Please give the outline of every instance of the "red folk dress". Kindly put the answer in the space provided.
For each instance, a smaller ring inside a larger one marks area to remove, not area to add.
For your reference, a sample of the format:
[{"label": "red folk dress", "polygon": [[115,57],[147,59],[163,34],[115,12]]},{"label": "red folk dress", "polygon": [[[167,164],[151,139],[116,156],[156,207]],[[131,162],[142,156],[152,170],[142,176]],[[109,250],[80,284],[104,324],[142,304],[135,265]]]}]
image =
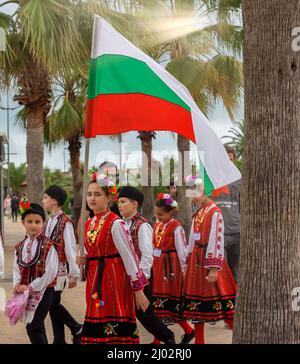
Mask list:
[{"label": "red folk dress", "polygon": [[[201,322],[215,321],[227,318],[233,318],[236,289],[236,284],[227,263],[224,259],[224,225],[221,211],[216,205],[211,201],[194,214],[189,243],[189,251],[183,291],[183,318]],[[210,267],[217,267],[219,270],[216,283],[209,283],[207,279],[208,271]]]},{"label": "red folk dress", "polygon": [[153,276],[153,283],[152,306],[156,314],[160,317],[166,320],[171,320],[178,321],[180,313],[180,306],[183,283],[183,274],[184,266],[187,254],[187,249],[185,235],[184,231],[179,221],[175,219],[172,219],[165,224],[161,223],[156,223],[154,227],[153,241],[154,249]]},{"label": "red folk dress", "polygon": [[96,215],[87,221],[85,227],[85,250],[87,254],[86,279],[87,277],[86,292],[86,302],[87,304],[82,336],[82,344],[99,344],[103,343],[116,344],[134,344],[139,343],[139,334],[137,329],[134,296],[134,291],[142,289],[148,283],[139,267],[138,260],[133,247],[129,232],[124,222],[115,214],[109,211],[106,211]]}]

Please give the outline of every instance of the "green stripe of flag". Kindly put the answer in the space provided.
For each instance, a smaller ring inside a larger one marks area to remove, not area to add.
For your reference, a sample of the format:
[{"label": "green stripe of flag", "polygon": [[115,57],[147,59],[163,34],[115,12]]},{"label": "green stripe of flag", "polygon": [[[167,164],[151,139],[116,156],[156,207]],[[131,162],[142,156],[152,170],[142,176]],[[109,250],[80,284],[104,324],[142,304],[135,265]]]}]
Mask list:
[{"label": "green stripe of flag", "polygon": [[116,94],[139,93],[157,97],[178,105],[190,112],[191,110],[189,106],[173,91],[148,67],[146,63],[130,57],[121,55],[102,55],[96,58],[91,59],[89,73],[88,98],[93,100],[97,95],[104,94]]}]

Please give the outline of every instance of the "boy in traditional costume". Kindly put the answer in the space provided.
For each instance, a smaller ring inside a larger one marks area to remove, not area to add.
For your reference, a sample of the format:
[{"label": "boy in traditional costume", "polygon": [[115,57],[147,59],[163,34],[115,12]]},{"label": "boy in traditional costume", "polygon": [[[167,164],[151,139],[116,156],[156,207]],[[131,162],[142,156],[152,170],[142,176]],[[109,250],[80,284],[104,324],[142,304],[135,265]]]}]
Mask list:
[{"label": "boy in traditional costume", "polygon": [[58,186],[53,185],[45,190],[44,197],[42,202],[45,209],[51,213],[45,224],[45,236],[53,241],[58,253],[59,261],[59,266],[56,286],[53,300],[50,312],[50,316],[53,328],[54,344],[66,344],[65,338],[64,325],[69,328],[73,336],[73,344],[80,344],[82,326],[78,323],[61,303],[61,295],[68,281],[68,287],[72,288],[76,287],[79,274],[79,269],[76,263],[76,236],[72,220],[61,210],[67,198],[67,192]]},{"label": "boy in traditional costume", "polygon": [[44,323],[46,317],[50,309],[54,293],[55,280],[57,275],[58,267],[58,254],[52,242],[42,234],[43,226],[45,219],[45,213],[43,209],[40,205],[23,201],[20,207],[22,222],[26,231],[26,236],[24,240],[16,245],[15,250],[16,248],[13,266],[13,278],[14,294],[22,293],[29,288],[29,296],[26,307],[24,321],[26,325],[27,333],[32,344],[48,344]]},{"label": "boy in traditional costume", "polygon": [[218,320],[224,320],[232,330],[233,326],[234,305],[236,290],[236,284],[227,263],[224,259],[224,224],[221,211],[211,199],[204,194],[204,188],[202,180],[199,178],[189,176],[186,183],[192,187],[187,192],[192,201],[197,207],[196,211],[193,218],[188,248],[188,253],[184,283],[183,294],[184,303],[183,316],[186,319],[192,319],[195,326],[195,344],[204,344],[204,322],[214,322]]},{"label": "boy in traditional costume", "polygon": [[143,292],[144,287],[148,282],[140,268],[138,258],[135,253],[130,234],[125,222],[120,219],[117,215],[110,211],[108,207],[112,196],[116,195],[117,190],[113,183],[104,175],[100,175],[96,173],[88,186],[87,201],[89,208],[93,210],[95,216],[87,221],[85,225],[85,256],[76,258],[79,265],[85,265],[86,279],[86,312],[82,336],[82,344],[132,344],[139,343],[139,334],[137,328],[135,304],[138,309],[146,310],[149,303]]},{"label": "boy in traditional costume", "polygon": [[[118,204],[119,210],[123,218],[127,225],[130,232],[136,254],[140,260],[140,265],[146,278],[151,282],[144,288],[144,292],[150,303],[152,299],[152,274],[151,274],[153,262],[153,247],[152,243],[153,237],[153,230],[150,224],[138,211],[142,206],[144,200],[144,196],[140,191],[133,187],[129,186],[125,186],[120,189],[118,196]],[[154,312],[150,305],[144,313],[141,309],[137,311],[137,317],[145,329],[161,341],[167,344],[175,344],[174,335]]]},{"label": "boy in traditional costume", "polygon": [[[183,329],[185,333],[182,338],[181,344],[187,344],[194,338],[194,331],[187,321],[181,320],[181,297],[183,285],[183,275],[187,252],[185,233],[179,221],[174,218],[174,215],[177,210],[177,202],[167,194],[159,193],[155,206],[155,215],[158,221],[154,227],[153,243],[154,247],[153,282],[153,294],[152,305],[156,314],[167,322],[176,322]],[[153,343],[159,343],[156,337]]]}]

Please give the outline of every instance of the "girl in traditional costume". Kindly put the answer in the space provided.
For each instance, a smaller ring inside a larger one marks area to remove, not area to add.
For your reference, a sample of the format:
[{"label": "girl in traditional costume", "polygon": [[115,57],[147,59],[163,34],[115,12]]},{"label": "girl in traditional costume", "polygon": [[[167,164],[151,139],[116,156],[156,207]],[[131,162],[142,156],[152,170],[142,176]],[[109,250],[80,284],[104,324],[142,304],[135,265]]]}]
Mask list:
[{"label": "girl in traditional costume", "polygon": [[236,285],[230,270],[224,256],[224,225],[221,211],[211,199],[204,194],[204,188],[202,180],[195,177],[189,176],[186,183],[192,187],[187,191],[196,207],[196,211],[193,218],[188,248],[188,253],[184,283],[183,294],[183,317],[186,319],[192,319],[195,326],[195,344],[204,344],[204,322],[214,322],[218,320],[224,320],[232,330],[233,326],[234,305],[236,290]]},{"label": "girl in traditional costume", "polygon": [[[167,322],[176,322],[181,326],[184,332],[181,343],[186,344],[190,342],[194,336],[194,331],[187,321],[183,321],[180,316],[181,310],[181,298],[183,283],[183,275],[187,253],[185,233],[179,221],[174,218],[174,215],[177,210],[177,202],[167,194],[159,193],[155,206],[155,214],[157,221],[154,227],[153,241],[154,249],[153,278],[153,296],[152,305],[156,314]],[[153,343],[160,343],[156,338]]]},{"label": "girl in traditional costume", "polygon": [[108,209],[111,196],[117,193],[116,186],[104,175],[94,174],[93,179],[88,185],[87,200],[88,205],[96,215],[85,223],[85,256],[77,258],[78,265],[85,264],[86,280],[86,312],[82,335],[82,344],[100,344],[104,343],[115,344],[132,344],[139,343],[139,336],[137,328],[135,305],[145,311],[149,303],[143,292],[143,288],[148,282],[139,266],[139,264],[126,223]]}]

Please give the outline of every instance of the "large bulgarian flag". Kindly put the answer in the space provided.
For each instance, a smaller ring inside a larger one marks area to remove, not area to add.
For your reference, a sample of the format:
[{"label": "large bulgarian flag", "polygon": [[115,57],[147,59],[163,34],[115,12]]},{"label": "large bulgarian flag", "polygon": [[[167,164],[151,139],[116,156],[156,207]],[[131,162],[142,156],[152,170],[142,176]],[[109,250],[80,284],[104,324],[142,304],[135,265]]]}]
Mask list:
[{"label": "large bulgarian flag", "polygon": [[183,85],[155,61],[140,50],[119,33],[107,22],[99,16],[95,16],[94,23],[92,49],[89,74],[85,137],[90,138],[100,135],[121,133],[131,131],[171,131],[181,134],[196,143],[201,160],[206,193],[210,194],[212,190],[222,187],[241,178],[240,173],[229,159],[224,147],[204,115],[199,109],[189,92]]}]

